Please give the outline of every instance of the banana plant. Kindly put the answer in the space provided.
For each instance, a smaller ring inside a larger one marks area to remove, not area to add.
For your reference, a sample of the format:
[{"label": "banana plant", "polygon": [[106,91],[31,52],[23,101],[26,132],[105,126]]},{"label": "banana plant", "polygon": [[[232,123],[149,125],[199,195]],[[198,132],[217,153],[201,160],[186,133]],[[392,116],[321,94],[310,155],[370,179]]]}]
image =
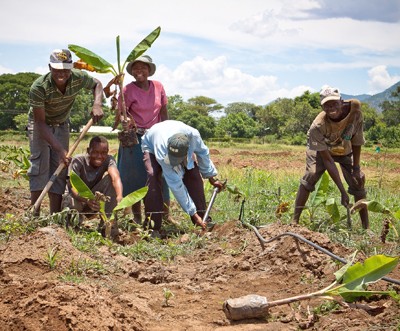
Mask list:
[{"label": "banana plant", "polygon": [[368,298],[374,295],[385,295],[390,296],[396,300],[400,299],[394,290],[383,291],[367,290],[367,285],[378,281],[395,269],[399,261],[399,256],[392,257],[384,255],[375,255],[368,258],[362,263],[358,262],[353,265],[351,261],[335,273],[336,281],[324,289],[314,292],[297,296],[268,302],[267,298],[256,295],[251,295],[239,298],[226,300],[223,305],[224,312],[227,318],[233,320],[238,320],[250,318],[258,318],[265,317],[268,313],[271,307],[288,304],[299,301],[315,298],[323,298],[340,302],[351,303],[361,298]]},{"label": "banana plant", "polygon": [[[81,46],[70,44],[67,47],[80,58],[78,62],[74,63],[74,68],[83,69],[100,73],[110,73],[114,75],[114,78],[110,80],[110,81],[104,89],[104,92],[107,98],[112,96],[111,102],[112,108],[110,109],[115,110],[117,106],[117,88],[113,91],[109,90],[113,84],[122,92],[123,89],[124,71],[126,64],[136,59],[144,53],[154,42],[160,34],[161,28],[157,27],[138,44],[135,47],[121,65],[120,42],[120,38],[118,35],[116,38],[117,64],[117,68],[97,54]],[[122,110],[125,122],[127,120],[125,100],[123,94],[121,92],[121,101],[123,109]],[[115,129],[119,122],[117,115],[113,129]],[[136,127],[135,122],[132,122],[135,129]]]},{"label": "banana plant", "polygon": [[106,226],[106,234],[109,234],[111,229],[111,225],[113,222],[117,222],[117,212],[126,208],[130,207],[136,203],[144,198],[148,191],[148,187],[146,186],[135,191],[124,197],[117,205],[113,210],[111,214],[110,218],[108,218],[105,212],[105,203],[107,198],[100,194],[93,193],[83,180],[73,171],[71,171],[70,176],[70,181],[71,185],[78,193],[82,197],[89,199],[98,201],[100,205],[100,209],[99,213],[100,217],[104,222]]},{"label": "banana plant", "polygon": [[126,64],[134,60],[143,54],[150,47],[160,34],[162,28],[157,27],[137,45],[135,47],[130,53],[121,66],[120,57],[120,37],[118,36],[116,37],[117,59],[117,63],[118,67],[116,68],[110,63],[104,59],[100,56],[89,50],[81,46],[70,44],[68,46],[69,50],[75,53],[80,59],[77,63],[76,68],[82,66],[82,68],[90,71],[94,71],[100,73],[110,73],[116,76],[123,74]]}]

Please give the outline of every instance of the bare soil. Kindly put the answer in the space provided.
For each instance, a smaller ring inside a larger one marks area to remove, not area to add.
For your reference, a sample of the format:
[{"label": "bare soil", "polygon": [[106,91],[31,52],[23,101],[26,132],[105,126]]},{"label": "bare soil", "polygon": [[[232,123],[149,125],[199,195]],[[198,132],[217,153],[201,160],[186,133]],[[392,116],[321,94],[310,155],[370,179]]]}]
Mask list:
[{"label": "bare soil", "polygon": [[[195,250],[170,262],[161,262],[156,260],[136,261],[112,252],[109,247],[103,246],[98,256],[76,250],[64,228],[55,226],[41,228],[30,234],[17,237],[0,246],[0,330],[197,330],[275,330],[398,330],[400,324],[399,315],[399,305],[391,298],[374,297],[351,306],[337,306],[335,310],[324,311],[326,300],[314,299],[288,305],[272,307],[264,320],[249,319],[235,322],[227,319],[221,307],[225,300],[251,294],[263,295],[272,301],[322,289],[334,281],[334,273],[341,266],[329,257],[310,246],[289,236],[273,241],[262,248],[253,231],[244,228],[238,220],[227,220],[222,224],[216,226],[212,232],[206,234],[208,240],[206,246]],[[267,239],[289,231],[298,234],[343,258],[347,258],[353,252],[340,245],[331,243],[326,235],[314,232],[300,226],[282,224],[277,222],[259,231]],[[227,158],[217,151],[212,151],[213,159],[219,164],[228,162],[238,167],[250,166],[271,169],[284,166],[283,161],[292,162],[288,166],[303,169],[304,165],[301,161],[294,165],[290,158],[294,155],[286,155],[278,161],[274,161],[274,155],[252,155],[245,151]],[[29,193],[25,188],[14,187],[0,189],[0,212],[3,216],[7,213],[23,216],[29,205]],[[86,280],[79,284],[63,281],[59,278],[72,263],[79,260],[100,261],[107,269],[102,273],[88,270]],[[58,247],[60,258],[54,270],[50,269],[45,257],[51,247]],[[399,286],[383,281],[375,283],[373,289],[400,291]],[[165,306],[163,289],[169,289],[174,295]],[[400,270],[399,266],[388,276],[400,281]],[[184,234],[179,240],[189,240]]]}]

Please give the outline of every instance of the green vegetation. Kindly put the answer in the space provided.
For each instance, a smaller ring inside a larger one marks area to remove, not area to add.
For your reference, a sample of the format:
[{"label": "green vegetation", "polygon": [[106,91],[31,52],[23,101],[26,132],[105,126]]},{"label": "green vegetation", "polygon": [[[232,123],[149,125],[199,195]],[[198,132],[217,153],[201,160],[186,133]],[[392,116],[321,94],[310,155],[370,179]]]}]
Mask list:
[{"label": "green vegetation", "polygon": [[49,267],[51,270],[55,269],[57,261],[58,260],[60,256],[59,255],[58,247],[56,246],[53,247],[48,249],[46,255],[46,262],[48,263]]},{"label": "green vegetation", "polygon": [[102,275],[107,274],[107,272],[103,265],[99,261],[81,258],[76,259],[78,260],[73,259],[63,274],[59,277],[61,281],[79,283],[83,282],[88,275]]},{"label": "green vegetation", "polygon": [[[300,96],[293,99],[286,98],[278,99],[267,105],[256,105],[251,103],[241,102],[230,103],[224,107],[215,100],[205,96],[196,96],[185,101],[180,95],[169,96],[168,108],[171,119],[180,120],[198,129],[205,140],[212,138],[229,142],[242,138],[244,143],[256,138],[260,141],[272,143],[276,142],[295,145],[305,145],[307,131],[314,118],[321,110],[318,93],[313,93],[306,91]],[[38,75],[30,73],[20,73],[15,75],[9,74],[0,75],[0,130],[18,130],[23,131],[27,122],[28,96],[29,87]],[[390,99],[385,101],[380,105],[382,112],[378,111],[366,103],[362,103],[366,136],[369,145],[380,144],[385,147],[400,147],[400,85],[393,91]],[[70,45],[70,49],[85,61],[93,66],[94,70],[100,72],[111,72],[115,75],[121,74],[127,62],[142,54],[157,37],[160,32],[157,28],[139,44],[129,55],[123,64],[120,64],[119,41],[117,36],[118,65],[116,69],[108,62],[85,48],[75,45]],[[88,120],[90,106],[93,102],[91,93],[82,90],[74,104],[71,114],[71,128],[77,132]],[[101,125],[112,126],[114,122],[114,113],[106,103],[104,98],[103,108],[106,114]],[[149,37],[148,43],[141,44]]]}]

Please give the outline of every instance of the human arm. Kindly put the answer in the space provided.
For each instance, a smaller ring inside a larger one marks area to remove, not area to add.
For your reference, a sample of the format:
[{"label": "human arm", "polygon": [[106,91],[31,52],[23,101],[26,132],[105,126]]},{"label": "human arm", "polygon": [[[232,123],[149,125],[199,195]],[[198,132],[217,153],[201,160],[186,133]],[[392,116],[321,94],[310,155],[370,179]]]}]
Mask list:
[{"label": "human arm", "polygon": [[365,174],[361,171],[360,164],[361,146],[359,145],[352,145],[353,155],[353,168],[352,175],[354,179],[360,186],[360,187],[364,187],[365,179]]},{"label": "human arm", "polygon": [[95,124],[99,122],[102,118],[104,115],[102,108],[103,88],[101,83],[98,79],[94,78],[93,79],[96,84],[93,89],[94,102],[93,103],[92,109],[90,114]]},{"label": "human arm", "polygon": [[50,130],[46,123],[45,118],[45,112],[44,108],[33,108],[34,128],[37,132],[39,132],[43,139],[47,141],[52,148],[52,149],[56,151],[59,156],[60,164],[62,163],[66,166],[68,166],[72,158],[67,156],[68,152],[64,148],[60,142],[55,137]]},{"label": "human arm", "polygon": [[162,106],[160,111],[160,115],[161,121],[164,121],[169,119],[168,111],[167,106],[166,104]]},{"label": "human arm", "polygon": [[113,186],[116,193],[116,198],[118,204],[122,199],[123,197],[123,187],[119,172],[117,168],[118,167],[112,166],[108,168],[108,173],[111,179],[112,183]]},{"label": "human arm", "polygon": [[348,206],[349,202],[349,197],[345,189],[341,180],[339,172],[333,159],[328,150],[324,150],[318,152],[321,156],[326,169],[328,172],[330,176],[338,188],[341,194],[341,204],[346,207]]}]

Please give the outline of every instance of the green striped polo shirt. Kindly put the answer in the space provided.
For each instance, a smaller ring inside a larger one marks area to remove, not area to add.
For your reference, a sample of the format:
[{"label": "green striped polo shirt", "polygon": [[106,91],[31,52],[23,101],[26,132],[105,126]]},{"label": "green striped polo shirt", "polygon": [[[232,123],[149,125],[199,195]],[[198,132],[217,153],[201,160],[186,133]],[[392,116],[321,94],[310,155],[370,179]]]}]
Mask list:
[{"label": "green striped polo shirt", "polygon": [[84,88],[92,91],[96,84],[95,80],[84,71],[73,69],[71,71],[71,76],[68,81],[65,94],[60,92],[52,79],[50,72],[38,78],[31,86],[29,96],[29,103],[30,105],[29,116],[32,116],[32,110],[36,108],[43,108],[45,111],[46,124],[52,124],[63,123],[69,119],[71,109],[76,97],[80,90]]}]

